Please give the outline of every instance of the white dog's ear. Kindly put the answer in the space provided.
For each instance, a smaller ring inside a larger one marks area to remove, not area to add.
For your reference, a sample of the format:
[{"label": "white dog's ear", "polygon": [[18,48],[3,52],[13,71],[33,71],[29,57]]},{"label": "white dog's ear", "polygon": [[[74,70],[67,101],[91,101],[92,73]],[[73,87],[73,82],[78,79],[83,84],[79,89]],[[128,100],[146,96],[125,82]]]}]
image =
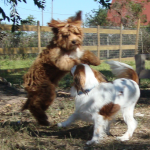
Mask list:
[{"label": "white dog's ear", "polygon": [[85,74],[85,69],[84,65],[81,64],[77,65],[77,66],[73,76],[74,84],[75,87],[77,91],[81,91],[80,90],[84,93],[85,81],[86,80],[85,77],[86,79]]}]

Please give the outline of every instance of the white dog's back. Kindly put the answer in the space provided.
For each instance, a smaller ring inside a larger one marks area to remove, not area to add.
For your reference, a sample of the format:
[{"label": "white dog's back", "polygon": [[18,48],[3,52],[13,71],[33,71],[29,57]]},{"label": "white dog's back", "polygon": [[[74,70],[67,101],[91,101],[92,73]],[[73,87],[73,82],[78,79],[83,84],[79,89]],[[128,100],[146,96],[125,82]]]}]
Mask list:
[{"label": "white dog's back", "polygon": [[[131,80],[123,78],[121,79],[116,79],[114,82],[110,83],[101,83],[96,87],[86,94],[81,94],[76,96],[75,99],[75,112],[83,112],[89,114],[89,121],[91,121],[91,114],[96,113],[98,113],[101,108],[106,105],[110,103],[118,104],[120,107],[120,111],[123,107],[123,109],[129,106],[134,103],[135,105],[140,95],[139,87],[138,87],[137,83],[132,80]],[[87,115],[86,116],[86,120],[88,120]]]}]

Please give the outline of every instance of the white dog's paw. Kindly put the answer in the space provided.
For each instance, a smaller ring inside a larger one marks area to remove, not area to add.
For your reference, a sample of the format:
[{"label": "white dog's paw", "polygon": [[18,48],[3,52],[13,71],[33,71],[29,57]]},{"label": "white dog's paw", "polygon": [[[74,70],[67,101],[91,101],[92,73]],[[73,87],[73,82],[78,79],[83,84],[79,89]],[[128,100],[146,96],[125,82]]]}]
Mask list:
[{"label": "white dog's paw", "polygon": [[90,140],[86,142],[87,145],[96,144],[100,143],[99,142],[99,140]]},{"label": "white dog's paw", "polygon": [[58,128],[59,127],[63,127],[62,123],[57,123]]},{"label": "white dog's paw", "polygon": [[120,136],[122,137],[117,137],[117,140],[124,141],[130,140],[129,139],[129,137],[127,136]]},{"label": "white dog's paw", "polygon": [[113,136],[110,132],[106,132],[106,136]]}]

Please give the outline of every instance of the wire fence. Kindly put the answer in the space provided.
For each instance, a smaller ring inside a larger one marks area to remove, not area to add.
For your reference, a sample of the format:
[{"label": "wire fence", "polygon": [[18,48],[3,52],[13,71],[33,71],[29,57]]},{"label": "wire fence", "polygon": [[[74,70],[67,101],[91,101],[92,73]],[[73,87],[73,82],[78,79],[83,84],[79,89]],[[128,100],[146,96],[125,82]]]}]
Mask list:
[{"label": "wire fence", "polygon": [[[121,57],[121,58],[125,58],[126,61],[131,60],[128,58],[132,58],[133,61],[134,59],[136,42],[137,34],[137,29],[135,28],[122,28],[122,32],[124,31],[128,31],[128,32],[124,34],[120,34],[120,27],[104,27],[100,26],[100,38],[98,41],[97,27],[93,27],[88,29],[88,30],[92,29],[93,30],[88,33],[86,28],[83,28],[84,34],[83,47],[86,47],[86,50],[88,50],[92,51],[95,55],[99,56],[101,60],[112,59],[118,59],[119,61],[120,53],[120,49],[122,46]],[[28,31],[17,31],[13,33],[9,30],[5,30],[0,26],[1,30],[0,31],[0,35],[4,35],[3,36],[0,41],[0,60],[4,60],[7,59],[12,60],[31,59],[32,62],[38,54],[38,33],[37,29],[38,28],[34,29],[36,26],[31,29],[28,29]],[[147,40],[147,44],[150,40],[146,39],[146,37],[149,36],[150,29],[148,28],[141,28],[140,31],[139,36],[138,49],[138,53],[144,52],[148,50],[148,43],[146,48],[145,43]],[[53,36],[52,32],[48,31],[42,31],[41,29],[40,33],[41,47],[46,47],[49,43]],[[15,69],[18,68],[17,65],[12,65],[14,64],[10,63],[7,68],[11,68]],[[5,69],[5,64],[3,67],[3,63],[0,64],[0,69]],[[103,29],[111,29],[104,33]],[[100,44],[99,48],[99,54],[97,49],[98,45],[99,44]],[[135,34],[131,33],[133,30]],[[28,50],[28,52],[26,52],[26,47]],[[114,32],[119,31],[116,33]],[[21,68],[24,66],[20,67]]]},{"label": "wire fence", "polygon": [[[11,28],[4,25],[4,29],[0,26],[1,30],[0,31],[0,77],[4,77],[10,82],[16,84],[16,83],[21,85],[23,83],[22,78],[23,75],[28,69],[32,64],[39,52],[39,34],[36,26],[27,27],[21,31],[17,31],[13,33],[9,30]],[[98,33],[98,27],[87,28],[83,28],[84,36],[83,45],[83,49],[91,51],[102,60],[108,60],[112,59],[115,60],[119,60],[119,56],[122,61],[130,61],[130,64],[135,64],[134,57],[136,52],[137,36],[137,28],[122,28],[122,32],[119,27],[103,27],[101,26]],[[138,43],[138,49],[137,53],[150,53],[150,28],[141,27],[139,32]],[[40,48],[44,48],[48,45],[51,40],[53,36],[51,30],[47,27],[40,31]],[[146,69],[150,69],[150,61],[146,60]]]},{"label": "wire fence", "polygon": [[[121,41],[120,34],[112,34],[106,33],[108,34],[102,33],[100,35],[100,44],[101,46],[105,45],[109,46],[120,45],[120,39]],[[103,49],[105,50],[100,50],[100,59],[108,59],[119,58],[120,50],[120,46],[119,48],[115,50]],[[84,38],[83,45],[86,46],[91,46],[98,45],[97,34],[98,33],[86,33],[84,34]],[[136,43],[136,34],[123,34],[122,37],[122,45],[135,45]],[[135,49],[131,49],[127,48],[129,49],[124,49],[122,50],[122,54],[121,58],[134,57],[135,53]],[[117,27],[102,27],[102,26],[99,28],[106,29],[111,29],[115,30],[120,28]],[[133,29],[125,28],[122,30],[136,30],[136,28]],[[97,55],[97,54],[96,50],[94,53]],[[95,28],[97,28],[96,26]]]}]

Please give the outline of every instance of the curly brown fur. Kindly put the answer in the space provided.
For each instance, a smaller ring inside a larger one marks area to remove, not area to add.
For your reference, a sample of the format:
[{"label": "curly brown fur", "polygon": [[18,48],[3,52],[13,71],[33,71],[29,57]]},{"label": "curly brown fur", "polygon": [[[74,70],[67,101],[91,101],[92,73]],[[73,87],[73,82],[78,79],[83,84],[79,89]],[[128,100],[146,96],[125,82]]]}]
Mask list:
[{"label": "curly brown fur", "polygon": [[93,65],[98,65],[100,64],[100,60],[92,53],[88,51],[83,51],[81,45],[82,45],[83,35],[81,27],[81,12],[78,12],[76,16],[68,19],[66,22],[62,22],[54,20],[52,20],[48,25],[53,28],[52,29],[54,36],[47,48],[42,51],[38,56],[33,64],[28,71],[24,76],[24,87],[28,94],[28,98],[26,102],[22,108],[22,110],[29,109],[30,111],[39,123],[39,124],[44,125],[49,125],[48,118],[46,114],[45,115],[45,110],[52,104],[56,96],[55,91],[55,87],[57,86],[58,82],[65,74],[69,72],[74,65],[81,63],[87,63]]}]

